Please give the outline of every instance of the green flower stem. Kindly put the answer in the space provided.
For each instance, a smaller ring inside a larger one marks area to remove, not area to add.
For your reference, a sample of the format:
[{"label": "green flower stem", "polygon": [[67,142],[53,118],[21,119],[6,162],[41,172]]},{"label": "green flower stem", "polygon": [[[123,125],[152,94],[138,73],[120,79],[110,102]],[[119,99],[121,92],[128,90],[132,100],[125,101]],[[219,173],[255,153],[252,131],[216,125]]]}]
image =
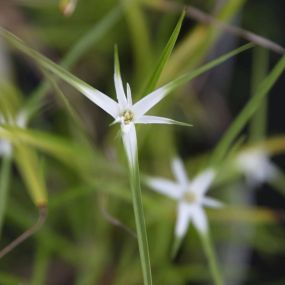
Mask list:
[{"label": "green flower stem", "polygon": [[3,156],[1,169],[0,176],[0,238],[1,236],[1,235],[3,224],[6,206],[8,193],[9,185],[10,181],[11,165],[11,158],[8,154],[7,156]]},{"label": "green flower stem", "polygon": [[[265,78],[268,69],[269,61],[269,51],[265,49],[260,47],[253,48],[253,55],[252,78],[252,96],[254,96],[260,82]],[[254,116],[251,121],[250,128],[250,139],[252,142],[256,142],[264,138],[266,134],[267,112],[267,98],[265,97],[261,105]]]},{"label": "green flower stem", "polygon": [[222,285],[224,284],[222,279],[221,274],[219,270],[217,261],[213,247],[209,234],[201,234],[200,236],[202,243],[203,248],[207,257],[210,269],[214,282],[215,285]]},{"label": "green flower stem", "polygon": [[137,162],[137,158],[134,165],[129,164],[130,181],[132,193],[133,204],[135,219],[137,235],[141,262],[143,276],[145,285],[152,285],[152,278],[150,261],[148,244],[146,228],[143,207],[141,193],[140,178],[138,160]]},{"label": "green flower stem", "polygon": [[220,141],[214,151],[210,160],[210,164],[215,166],[219,164],[223,160],[225,156],[228,152],[231,145],[234,141],[240,132],[245,126],[252,117],[258,108],[262,103],[265,97],[284,71],[285,67],[285,57],[284,55],[263,81],[259,84],[254,96],[250,99],[243,109],[237,117],[233,122]]}]

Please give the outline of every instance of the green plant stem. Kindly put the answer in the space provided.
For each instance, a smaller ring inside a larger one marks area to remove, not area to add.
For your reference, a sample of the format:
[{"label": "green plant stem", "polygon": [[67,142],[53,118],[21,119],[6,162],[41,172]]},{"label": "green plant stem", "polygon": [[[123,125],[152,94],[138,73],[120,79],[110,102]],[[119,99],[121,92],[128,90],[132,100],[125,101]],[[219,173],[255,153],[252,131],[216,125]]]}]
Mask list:
[{"label": "green plant stem", "polygon": [[[259,47],[255,47],[253,50],[252,83],[252,95],[253,97],[256,93],[259,83],[266,77],[266,73],[268,69],[269,59],[269,51],[263,48]],[[250,138],[251,142],[256,142],[264,138],[266,134],[267,112],[267,99],[265,96],[260,106],[256,113],[253,117],[251,121],[250,128]]]},{"label": "green plant stem", "polygon": [[216,256],[214,251],[212,241],[211,243],[210,235],[208,234],[201,234],[200,236],[202,243],[203,248],[207,257],[210,269],[214,282],[215,285],[222,285],[224,284],[219,270],[217,261]]},{"label": "green plant stem", "polygon": [[[68,70],[72,68],[74,64],[78,61],[80,57],[91,49],[93,45],[101,39],[115,24],[120,18],[122,14],[122,10],[120,6],[111,10],[100,22],[95,24],[69,51],[64,58],[60,61],[59,65],[63,67]],[[40,101],[47,93],[50,90],[51,86],[48,81],[43,81],[39,86],[33,93],[27,107],[29,112],[31,116],[38,110]]]},{"label": "green plant stem", "polygon": [[243,129],[263,101],[264,98],[280,76],[283,72],[285,68],[285,56],[283,56],[266,78],[260,83],[257,90],[255,95],[251,98],[243,109],[231,125],[215,149],[210,159],[210,164],[214,166],[219,164],[224,158],[233,142],[242,129]]},{"label": "green plant stem", "polygon": [[150,261],[148,244],[146,228],[143,207],[141,193],[139,166],[136,158],[136,164],[133,166],[129,164],[130,180],[131,187],[132,193],[133,204],[135,219],[136,227],[140,256],[143,275],[145,285],[152,285],[152,278]]},{"label": "green plant stem", "polygon": [[10,181],[11,165],[11,157],[8,155],[4,156],[3,156],[1,169],[0,178],[0,238],[1,236],[2,230],[5,213],[7,200],[9,185]]}]

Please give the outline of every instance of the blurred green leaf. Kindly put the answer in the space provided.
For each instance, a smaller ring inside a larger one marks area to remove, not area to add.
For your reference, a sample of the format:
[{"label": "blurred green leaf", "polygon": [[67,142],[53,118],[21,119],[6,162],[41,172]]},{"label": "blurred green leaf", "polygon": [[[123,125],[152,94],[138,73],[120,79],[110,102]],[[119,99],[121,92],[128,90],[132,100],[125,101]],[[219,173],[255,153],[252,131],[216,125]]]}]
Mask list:
[{"label": "blurred green leaf", "polygon": [[232,143],[243,128],[256,111],[260,105],[263,101],[264,97],[267,95],[270,90],[274,85],[283,72],[285,68],[285,56],[283,56],[266,78],[260,83],[257,89],[256,93],[248,102],[226,132],[223,137],[219,142],[214,151],[212,155],[210,163],[215,165],[220,163],[228,151]]},{"label": "blurred green leaf", "polygon": [[166,45],[160,57],[156,66],[156,67],[148,80],[144,93],[145,95],[149,93],[154,90],[156,86],[162,72],[173,50],[175,44],[179,35],[183,20],[185,16],[185,11],[183,11],[177,23],[175,28]]},{"label": "blurred green leaf", "polygon": [[37,155],[32,149],[25,145],[21,144],[22,145],[18,144],[14,146],[15,151],[14,155],[17,165],[27,187],[33,201],[37,207],[39,207],[47,205],[48,198],[47,197],[47,192],[40,165],[39,160]]}]

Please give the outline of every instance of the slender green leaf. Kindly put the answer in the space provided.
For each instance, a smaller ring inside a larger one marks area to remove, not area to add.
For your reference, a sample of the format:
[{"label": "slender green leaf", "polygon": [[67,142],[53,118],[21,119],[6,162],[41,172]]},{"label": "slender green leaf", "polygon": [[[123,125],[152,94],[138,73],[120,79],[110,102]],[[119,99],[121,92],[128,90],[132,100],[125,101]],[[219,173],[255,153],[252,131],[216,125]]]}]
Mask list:
[{"label": "slender green leaf", "polygon": [[203,248],[207,257],[211,273],[213,277],[214,284],[217,285],[222,285],[224,284],[219,270],[218,265],[213,247],[209,234],[205,235],[201,235],[201,239]]},{"label": "slender green leaf", "polygon": [[210,163],[214,165],[219,163],[224,157],[228,151],[231,145],[237,136],[246,124],[256,111],[262,102],[264,98],[268,93],[283,72],[285,68],[285,56],[283,56],[266,78],[260,83],[257,89],[256,94],[251,98],[235,120],[234,121],[217,146],[214,151],[211,158]]},{"label": "slender green leaf", "polygon": [[[0,138],[4,138],[8,140],[13,144],[18,144],[16,143],[20,141],[32,147],[34,147],[51,155],[64,162],[68,165],[73,166],[77,165],[77,163],[86,166],[86,162],[90,156],[87,146],[82,147],[82,145],[76,144],[67,139],[52,135],[44,132],[33,130],[9,127],[4,128],[4,126],[0,128]],[[71,159],[75,163],[70,164]],[[99,160],[99,156],[97,159]]]},{"label": "slender green leaf", "polygon": [[7,199],[10,181],[11,169],[11,157],[9,156],[4,156],[2,160],[1,170],[0,177],[0,239],[1,237],[1,236],[3,224],[5,213],[5,211],[7,207]]},{"label": "slender green leaf", "polygon": [[[59,64],[66,69],[70,69],[77,62],[80,57],[86,53],[92,48],[95,43],[99,42],[118,21],[122,14],[122,10],[120,7],[116,7],[109,12],[101,21],[97,23],[85,34],[82,37],[77,43],[72,46],[70,50],[66,55],[60,62]],[[40,100],[48,91],[51,86],[45,80],[33,93],[30,100],[28,101],[27,106],[28,111],[32,114],[39,108],[39,104]]]},{"label": "slender green leaf", "polygon": [[182,24],[183,20],[185,16],[185,11],[183,11],[170,38],[169,39],[161,55],[154,71],[151,75],[149,79],[145,89],[144,94],[147,94],[154,90],[162,72],[164,67],[166,64],[172,52],[178,37]]},{"label": "slender green leaf", "polygon": [[[44,56],[32,49],[28,47],[19,39],[4,29],[0,29],[0,35],[1,35],[18,49],[35,60],[39,64],[43,67],[52,72],[81,92],[82,88],[88,88],[91,92],[93,89],[94,93],[98,92],[96,89],[86,83],[70,73]],[[246,44],[210,62],[195,70],[178,77],[174,80],[163,86],[164,88],[168,90],[168,93],[173,90],[198,76],[220,64],[234,56],[254,46],[251,44]]]},{"label": "slender green leaf", "polygon": [[30,148],[26,146],[21,144],[14,147],[15,151],[14,156],[20,172],[25,182],[31,197],[36,206],[43,206],[47,205],[47,193],[44,181],[43,180],[42,174],[38,157],[34,151]]},{"label": "slender green leaf", "polygon": [[175,89],[198,76],[221,64],[227,60],[237,55],[242,52],[246,51],[254,46],[254,45],[250,43],[240,47],[213,60],[194,70],[189,72],[182,75],[170,82],[163,86],[170,91],[169,92]]},{"label": "slender green leaf", "polygon": [[[269,59],[269,51],[261,47],[257,47],[253,49],[252,85],[252,96],[255,96],[259,84],[265,77],[268,69]],[[263,101],[253,117],[250,126],[250,138],[252,142],[257,141],[261,139],[265,136],[266,132],[267,116],[267,99],[264,95]]]},{"label": "slender green leaf", "polygon": [[139,1],[135,1],[123,0],[122,3],[124,7],[126,21],[128,25],[130,33],[130,37],[132,45],[132,49],[134,56],[135,63],[136,69],[136,77],[139,81],[144,76],[149,68],[150,64],[152,61],[152,55],[151,51],[152,51],[151,45],[150,34],[150,30],[148,26],[148,22],[145,16],[142,5]]},{"label": "slender green leaf", "polygon": [[129,165],[130,177],[130,181],[132,193],[134,211],[136,226],[137,234],[139,249],[141,260],[142,269],[144,280],[145,285],[152,285],[152,278],[150,261],[149,252],[148,242],[146,228],[141,193],[140,176],[138,163],[136,158],[136,162],[134,166]]}]

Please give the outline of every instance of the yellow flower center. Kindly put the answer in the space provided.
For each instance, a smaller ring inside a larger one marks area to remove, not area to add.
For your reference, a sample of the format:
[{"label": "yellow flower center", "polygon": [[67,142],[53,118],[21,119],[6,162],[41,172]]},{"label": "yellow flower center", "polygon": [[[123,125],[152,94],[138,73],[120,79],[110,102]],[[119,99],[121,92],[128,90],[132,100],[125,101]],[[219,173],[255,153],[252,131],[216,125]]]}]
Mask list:
[{"label": "yellow flower center", "polygon": [[131,110],[127,110],[125,111],[124,111],[122,115],[124,123],[125,124],[127,125],[128,124],[132,122],[134,118],[134,116],[133,112],[129,111]]},{"label": "yellow flower center", "polygon": [[188,203],[193,203],[197,200],[197,196],[192,192],[189,191],[185,193],[183,197],[183,200],[187,202]]}]

